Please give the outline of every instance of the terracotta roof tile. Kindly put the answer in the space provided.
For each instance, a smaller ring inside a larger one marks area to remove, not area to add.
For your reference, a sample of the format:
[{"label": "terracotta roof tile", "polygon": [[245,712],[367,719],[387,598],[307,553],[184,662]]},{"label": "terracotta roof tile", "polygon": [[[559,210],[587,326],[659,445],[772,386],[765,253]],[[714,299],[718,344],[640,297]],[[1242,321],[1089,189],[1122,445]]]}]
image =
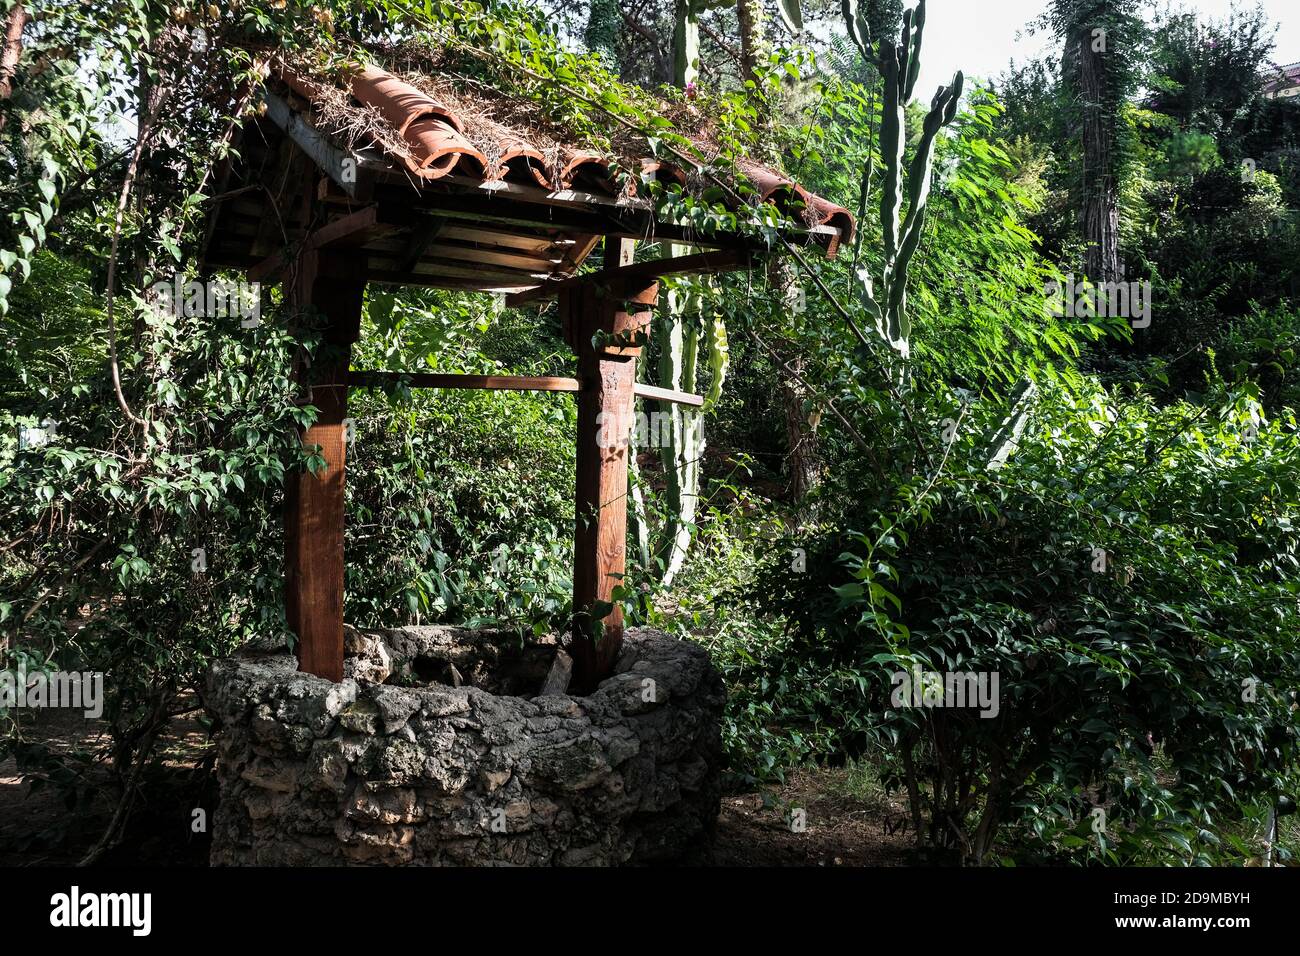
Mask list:
[{"label": "terracotta roof tile", "polygon": [[[636,195],[636,177],[616,175],[616,167],[626,167],[626,162],[589,150],[564,146],[550,150],[553,160],[524,134],[501,127],[497,142],[486,142],[482,133],[467,135],[467,123],[453,110],[422,90],[378,67],[370,66],[351,78],[350,91],[357,101],[376,110],[397,132],[410,154],[394,157],[422,179],[436,180],[454,173],[488,181],[510,181],[533,184],[548,190],[560,189],[627,196]],[[834,255],[840,242],[851,239],[856,224],[849,210],[811,193],[782,173],[744,159],[735,165],[753,184],[762,200],[773,204],[790,218],[839,230],[839,235],[831,238],[827,255]],[[642,178],[687,187],[688,171],[658,159],[643,158],[638,162]],[[322,99],[322,84],[281,69],[279,77],[311,103]],[[469,135],[477,135],[478,147]]]},{"label": "terracotta roof tile", "polygon": [[358,101],[376,109],[394,126],[410,148],[413,160],[407,163],[423,178],[436,179],[455,171],[470,175],[485,176],[489,161],[462,133],[463,125],[457,116],[430,96],[381,69],[369,67],[351,80],[351,91]]}]

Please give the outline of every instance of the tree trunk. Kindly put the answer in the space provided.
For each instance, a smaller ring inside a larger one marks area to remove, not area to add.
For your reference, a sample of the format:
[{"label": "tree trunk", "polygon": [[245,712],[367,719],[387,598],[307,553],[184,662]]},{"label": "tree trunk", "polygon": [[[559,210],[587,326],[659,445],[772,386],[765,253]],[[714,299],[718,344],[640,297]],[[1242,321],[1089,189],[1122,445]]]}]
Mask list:
[{"label": "tree trunk", "polygon": [[[802,513],[805,500],[821,481],[821,458],[817,434],[820,412],[811,403],[813,396],[804,384],[804,358],[797,354],[781,354],[777,368],[779,396],[783,413],[788,451],[788,478],[787,491],[790,502]],[[796,300],[794,293],[795,275],[787,259],[777,258],[772,260],[768,268],[768,279],[774,293],[781,302],[792,303]]]},{"label": "tree trunk", "polygon": [[584,40],[589,50],[600,55],[609,69],[617,73],[619,69],[617,46],[620,25],[622,17],[618,0],[591,0],[588,20],[584,34]]},{"label": "tree trunk", "polygon": [[[22,3],[17,3],[10,12],[6,27],[3,48],[0,52],[0,101],[11,99],[13,91],[13,80],[21,54],[22,46],[22,34],[29,17]],[[0,113],[0,131],[4,128],[6,117]]]},{"label": "tree trunk", "polygon": [[1079,90],[1083,104],[1083,127],[1082,132],[1084,160],[1082,191],[1081,223],[1086,246],[1085,270],[1094,284],[1117,281],[1119,276],[1118,238],[1119,226],[1117,194],[1114,171],[1114,117],[1106,114],[1106,67],[1103,61],[1105,54],[1091,26],[1080,25],[1077,35],[1079,59]]},{"label": "tree trunk", "polygon": [[779,387],[784,414],[788,448],[788,491],[791,502],[800,507],[810,493],[820,484],[822,467],[817,430],[819,415],[815,410],[810,410],[809,401],[812,397],[799,380],[803,377],[804,362],[802,357],[794,356],[786,362],[797,377],[782,373],[779,380]]},{"label": "tree trunk", "polygon": [[741,65],[743,73],[742,80],[751,80],[756,78],[756,69],[764,42],[764,33],[763,24],[764,10],[761,0],[737,0],[736,7],[741,43]]}]

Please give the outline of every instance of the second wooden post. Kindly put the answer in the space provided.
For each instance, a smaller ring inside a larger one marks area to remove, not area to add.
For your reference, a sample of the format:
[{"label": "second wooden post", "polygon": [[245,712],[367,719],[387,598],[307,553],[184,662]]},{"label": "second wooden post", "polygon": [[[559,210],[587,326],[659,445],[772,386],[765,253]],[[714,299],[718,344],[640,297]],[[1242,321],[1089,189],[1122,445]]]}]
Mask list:
[{"label": "second wooden post", "polygon": [[301,368],[301,378],[310,384],[310,402],[319,410],[315,423],[302,433],[303,446],[318,447],[325,464],[315,473],[297,472],[286,476],[286,611],[289,627],[297,634],[299,669],[337,682],[343,679],[344,509],[347,440],[347,379],[351,346],[358,338],[365,282],[357,258],[309,250],[300,257],[287,290],[296,309],[314,311],[322,321],[323,343],[310,367]]},{"label": "second wooden post", "polygon": [[626,571],[627,504],[629,455],[636,453],[630,442],[635,410],[634,389],[636,361],[649,330],[651,311],[657,299],[658,283],[654,280],[620,280],[611,273],[630,259],[631,243],[627,240],[606,240],[606,271],[561,294],[560,307],[567,339],[578,355],[578,402],[576,462],[576,509],[572,654],[574,659],[573,691],[588,694],[611,671],[620,650],[623,632],[623,612],[613,593]]}]

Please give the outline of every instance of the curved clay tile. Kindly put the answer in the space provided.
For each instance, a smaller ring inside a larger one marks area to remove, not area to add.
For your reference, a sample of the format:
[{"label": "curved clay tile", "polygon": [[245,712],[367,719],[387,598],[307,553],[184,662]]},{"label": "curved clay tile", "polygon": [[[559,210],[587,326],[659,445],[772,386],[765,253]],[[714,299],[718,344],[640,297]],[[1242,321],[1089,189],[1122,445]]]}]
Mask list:
[{"label": "curved clay tile", "polygon": [[685,189],[687,182],[687,175],[681,168],[669,163],[648,158],[641,160],[641,171],[644,178],[661,183],[666,186],[673,182]]},{"label": "curved clay tile", "polygon": [[738,161],[736,166],[755,186],[762,201],[774,203],[784,214],[796,214],[802,211],[799,207],[808,208],[812,195],[792,180],[768,168],[750,162]]},{"label": "curved clay tile", "polygon": [[565,188],[593,192],[602,192],[615,195],[620,191],[614,180],[611,160],[606,156],[595,152],[583,150],[573,150],[568,153],[568,160],[561,172],[561,182]]},{"label": "curved clay tile", "polygon": [[503,145],[496,163],[494,179],[533,182],[550,191],[553,187],[546,171],[546,160],[544,154],[526,142],[514,141]]},{"label": "curved clay tile", "polygon": [[737,163],[737,168],[751,180],[764,202],[771,202],[784,213],[820,225],[829,225],[840,230],[840,235],[831,239],[827,252],[827,256],[834,256],[841,241],[850,241],[855,231],[855,218],[849,210],[808,191],[791,179],[765,167],[743,161]]},{"label": "curved clay tile", "polygon": [[463,136],[459,117],[422,91],[375,67],[368,67],[352,79],[352,93],[361,102],[377,109],[386,120],[393,124],[411,149],[414,169],[425,178],[434,179],[449,174],[458,167],[466,167],[467,172],[480,176],[487,165],[486,157]]},{"label": "curved clay tile", "polygon": [[421,118],[432,116],[442,120],[458,132],[464,130],[460,119],[450,110],[424,92],[380,68],[368,66],[352,78],[352,93],[360,102],[373,106],[404,135],[410,125]]},{"label": "curved clay tile", "polygon": [[815,194],[810,194],[809,206],[820,225],[829,225],[840,230],[839,240],[833,240],[827,254],[834,255],[840,241],[848,242],[852,240],[856,227],[855,218],[849,210],[833,203]]}]

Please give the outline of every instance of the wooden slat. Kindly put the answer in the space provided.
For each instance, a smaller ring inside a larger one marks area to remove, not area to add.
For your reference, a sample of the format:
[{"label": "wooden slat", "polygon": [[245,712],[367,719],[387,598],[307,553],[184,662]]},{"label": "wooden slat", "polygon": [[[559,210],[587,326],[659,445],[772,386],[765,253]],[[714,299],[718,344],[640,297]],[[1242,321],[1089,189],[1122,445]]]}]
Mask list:
[{"label": "wooden slat", "polygon": [[348,384],[360,387],[373,387],[402,384],[412,387],[430,388],[568,392],[578,392],[580,387],[578,379],[563,377],[524,376],[500,376],[412,372],[360,371],[353,370],[348,374]]},{"label": "wooden slat", "polygon": [[440,262],[458,265],[489,265],[530,275],[549,276],[561,268],[561,259],[552,260],[443,242],[431,235],[419,250],[419,256],[404,270],[401,266],[411,251],[408,244],[399,249],[391,248],[392,243],[387,241],[367,245],[366,254],[373,258],[392,259],[394,264],[392,271],[414,271],[423,263],[433,263]]},{"label": "wooden slat", "polygon": [[571,240],[553,239],[542,236],[535,237],[484,227],[475,227],[448,224],[442,231],[441,235],[445,238],[459,240],[489,247],[510,248],[537,255],[544,255],[554,248],[573,244]]},{"label": "wooden slat", "polygon": [[546,259],[443,243],[434,243],[425,250],[424,258],[436,258],[451,259],[495,265],[532,272],[545,272],[553,270],[560,265],[560,259],[550,260]]},{"label": "wooden slat", "polygon": [[398,194],[406,204],[402,206],[414,215],[422,213],[442,216],[464,222],[483,223],[499,226],[515,226],[530,230],[551,228],[577,231],[592,234],[601,234],[614,225],[604,216],[592,210],[539,209],[502,200],[497,201],[481,195],[447,194],[426,195],[426,205],[420,210],[410,208],[410,191]]},{"label": "wooden slat", "polygon": [[702,407],[704,403],[703,396],[676,390],[668,389],[641,383],[635,383],[634,392],[636,396],[649,399],[680,404],[697,407]]},{"label": "wooden slat", "polygon": [[549,273],[507,270],[499,267],[475,267],[466,263],[458,263],[437,259],[423,259],[410,274],[414,276],[435,276],[477,280],[483,285],[526,285],[544,281],[549,278]]}]

